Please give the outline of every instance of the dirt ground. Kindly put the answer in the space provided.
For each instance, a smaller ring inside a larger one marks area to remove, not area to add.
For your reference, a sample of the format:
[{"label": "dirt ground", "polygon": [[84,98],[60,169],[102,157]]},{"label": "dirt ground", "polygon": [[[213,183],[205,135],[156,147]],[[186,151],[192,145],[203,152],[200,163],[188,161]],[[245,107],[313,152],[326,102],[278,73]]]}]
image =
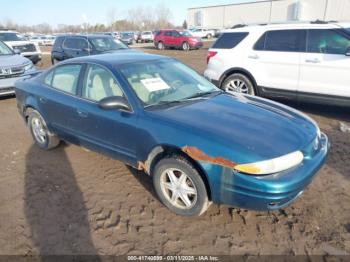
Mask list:
[{"label": "dirt ground", "polygon": [[[234,209],[227,206],[212,205],[204,215],[198,218],[187,218],[174,215],[161,204],[155,195],[150,178],[141,173],[128,168],[120,162],[96,153],[71,145],[64,145],[53,151],[45,152],[34,146],[30,135],[17,111],[15,98],[0,99],[0,114],[2,120],[0,126],[0,255],[9,254],[29,255],[34,254],[96,254],[100,255],[137,254],[225,255],[229,254],[252,255],[292,254],[307,255],[335,255],[350,254],[350,134],[341,132],[339,128],[339,121],[350,124],[350,111],[329,106],[291,105],[305,112],[314,118],[329,137],[332,144],[330,156],[326,164],[299,200],[284,210],[266,213]],[[206,65],[206,48],[198,51],[185,52],[173,50],[160,52],[177,58],[202,73]],[[49,56],[45,55],[41,67],[46,68],[49,64]],[[151,48],[144,48],[145,52],[160,53]]]}]

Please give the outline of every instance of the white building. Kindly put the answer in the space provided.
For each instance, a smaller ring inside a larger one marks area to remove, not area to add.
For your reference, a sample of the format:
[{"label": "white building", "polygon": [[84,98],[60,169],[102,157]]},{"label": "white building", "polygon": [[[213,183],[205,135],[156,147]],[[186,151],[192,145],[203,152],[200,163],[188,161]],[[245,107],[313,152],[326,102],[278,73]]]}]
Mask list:
[{"label": "white building", "polygon": [[245,24],[264,23],[275,22],[298,21],[313,21],[318,19],[327,21],[331,20],[342,21],[350,21],[350,0],[272,0],[270,1],[256,1],[247,3],[243,3],[213,6],[190,8],[188,10],[187,17],[188,27],[194,27],[217,28],[228,28],[238,24]]}]

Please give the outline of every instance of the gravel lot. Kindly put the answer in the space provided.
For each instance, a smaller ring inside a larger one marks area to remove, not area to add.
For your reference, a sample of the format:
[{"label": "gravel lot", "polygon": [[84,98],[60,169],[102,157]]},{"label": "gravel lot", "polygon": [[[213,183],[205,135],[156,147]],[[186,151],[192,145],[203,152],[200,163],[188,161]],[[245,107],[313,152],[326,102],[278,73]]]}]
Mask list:
[{"label": "gravel lot", "polygon": [[[127,167],[120,162],[101,155],[72,145],[64,145],[53,151],[45,152],[34,146],[30,136],[17,111],[15,98],[0,99],[0,112],[2,120],[0,130],[0,254],[100,254],[165,254],[198,255],[245,254],[249,255],[282,254],[330,255],[350,254],[350,134],[341,132],[339,126],[340,121],[350,125],[350,111],[333,107],[290,104],[313,117],[330,138],[332,145],[331,152],[327,163],[299,200],[288,208],[277,212],[265,213],[234,209],[226,206],[212,205],[207,213],[198,218],[184,218],[170,213],[158,200],[152,188],[151,179],[143,174]],[[174,50],[166,50],[161,53],[175,57],[202,73],[205,69],[206,49],[197,51],[185,52]],[[46,54],[40,67],[48,67],[50,59]],[[151,47],[143,47],[145,52],[160,53]]]}]

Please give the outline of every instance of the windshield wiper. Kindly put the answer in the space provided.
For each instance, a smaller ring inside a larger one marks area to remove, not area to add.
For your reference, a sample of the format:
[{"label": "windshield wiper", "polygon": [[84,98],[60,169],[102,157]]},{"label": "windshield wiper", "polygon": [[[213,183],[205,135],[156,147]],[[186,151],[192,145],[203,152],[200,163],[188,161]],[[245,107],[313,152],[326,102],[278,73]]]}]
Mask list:
[{"label": "windshield wiper", "polygon": [[190,96],[183,99],[183,100],[187,100],[201,97],[205,97],[205,96],[217,93],[218,94],[223,92],[221,91],[217,90],[215,91],[199,92],[196,93]]},{"label": "windshield wiper", "polygon": [[143,108],[147,108],[155,106],[167,105],[178,104],[184,101],[182,100],[174,100],[170,101],[164,100],[157,103],[148,105],[147,105]]}]

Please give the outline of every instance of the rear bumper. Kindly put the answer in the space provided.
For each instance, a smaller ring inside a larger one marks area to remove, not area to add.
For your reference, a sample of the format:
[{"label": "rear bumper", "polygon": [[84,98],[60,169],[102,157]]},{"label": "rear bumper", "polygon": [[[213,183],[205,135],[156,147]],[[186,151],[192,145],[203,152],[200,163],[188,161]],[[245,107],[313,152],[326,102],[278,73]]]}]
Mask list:
[{"label": "rear bumper", "polygon": [[305,157],[304,161],[297,167],[280,173],[261,177],[242,174],[233,171],[221,175],[219,188],[213,197],[213,201],[232,206],[246,209],[264,211],[280,209],[294,202],[303,192],[305,188],[309,185],[316,174],[323,165],[328,154],[329,144],[327,136],[323,133],[320,140],[321,144],[319,151],[311,158]]}]

